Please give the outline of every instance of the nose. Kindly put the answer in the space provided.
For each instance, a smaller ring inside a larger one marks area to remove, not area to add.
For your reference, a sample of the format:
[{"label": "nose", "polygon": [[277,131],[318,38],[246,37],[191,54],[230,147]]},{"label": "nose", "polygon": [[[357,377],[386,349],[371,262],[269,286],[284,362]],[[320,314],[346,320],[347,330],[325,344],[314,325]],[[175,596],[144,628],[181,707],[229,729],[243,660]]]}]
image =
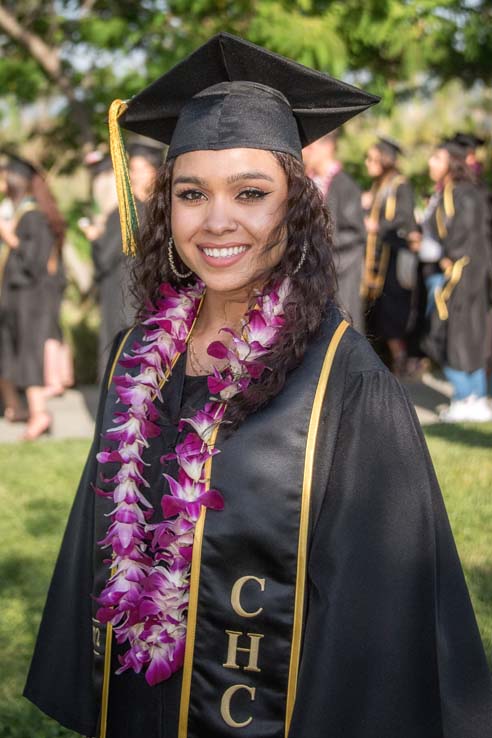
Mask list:
[{"label": "nose", "polygon": [[205,218],[203,224],[203,228],[207,231],[216,235],[222,235],[223,233],[232,232],[237,229],[237,222],[233,211],[233,207],[227,202],[225,198],[217,197],[212,197],[207,204]]}]

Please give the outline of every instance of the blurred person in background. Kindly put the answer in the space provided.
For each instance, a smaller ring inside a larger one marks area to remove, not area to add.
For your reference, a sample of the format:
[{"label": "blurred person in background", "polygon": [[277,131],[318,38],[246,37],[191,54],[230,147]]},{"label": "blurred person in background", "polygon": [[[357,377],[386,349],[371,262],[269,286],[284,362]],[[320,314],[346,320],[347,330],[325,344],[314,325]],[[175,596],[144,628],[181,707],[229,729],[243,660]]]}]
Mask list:
[{"label": "blurred person in background", "polygon": [[485,339],[487,308],[487,249],[484,238],[486,216],[483,197],[473,182],[463,147],[452,140],[445,140],[437,147],[429,159],[429,175],[437,185],[438,199],[429,223],[434,237],[442,246],[438,275],[432,279],[433,290],[429,300],[432,310],[430,332],[424,342],[424,348],[430,357],[441,365],[445,376],[453,386],[453,396],[449,407],[439,416],[443,422],[476,421],[492,421],[492,413],[486,399],[486,350]]},{"label": "blurred person in background", "polygon": [[[110,157],[97,152],[92,152],[85,158],[85,163],[90,167],[93,178],[93,194],[98,213],[92,222],[84,220],[79,221],[79,225],[86,236],[91,242],[92,254],[95,270],[94,278],[98,289],[101,314],[101,322],[99,336],[98,377],[102,378],[113,339],[120,330],[133,324],[135,316],[130,286],[131,259],[122,252],[120,220],[117,205],[116,190]],[[133,144],[128,147],[129,159],[129,172],[140,224],[145,218],[145,203],[152,189],[157,171],[162,161],[162,149],[142,144]]]},{"label": "blurred person in background", "polygon": [[338,301],[351,320],[354,328],[360,332],[364,331],[361,297],[360,293],[366,236],[361,199],[361,190],[352,177],[343,170],[343,166],[337,157],[337,134],[333,133],[323,137],[303,149],[303,157],[307,174],[317,184],[328,207],[333,220],[333,230],[334,256],[338,287]]},{"label": "blurred person in background", "polygon": [[473,181],[477,187],[483,199],[483,205],[485,213],[484,226],[484,240],[488,258],[487,298],[488,308],[485,339],[486,343],[486,366],[489,379],[489,393],[492,394],[492,192],[483,175],[483,164],[477,154],[477,149],[484,147],[486,143],[484,139],[469,133],[457,132],[453,138],[454,142],[463,147],[466,154],[466,163],[470,170]]},{"label": "blurred person in background", "polygon": [[369,211],[365,221],[368,235],[367,239],[363,285],[363,295],[367,302],[368,314],[367,332],[370,336],[384,343],[390,354],[390,368],[398,375],[405,374],[407,362],[407,334],[411,326],[412,304],[412,293],[416,286],[416,274],[417,262],[415,254],[419,250],[420,236],[414,214],[414,199],[411,186],[400,173],[398,166],[398,157],[402,152],[398,144],[391,140],[380,137],[378,142],[369,148],[365,162],[368,173],[373,182],[370,194]]},{"label": "blurred person in background", "polygon": [[[0,221],[4,221],[6,225],[12,220],[14,211],[13,205],[7,194],[6,169],[3,161],[0,165]],[[3,272],[9,251],[8,246],[0,239],[0,292]],[[2,402],[2,398],[0,396],[0,403]]]},{"label": "blurred person in background", "polygon": [[[59,310],[64,281],[61,255],[65,229],[64,221],[48,188],[42,177],[30,163],[13,156],[6,166],[7,195],[13,204],[13,219],[0,221],[0,237],[9,249],[2,280],[0,338],[0,371],[5,417],[12,422],[27,419],[27,427],[22,439],[33,440],[49,430],[51,425],[51,418],[46,409],[46,370],[47,342],[51,339],[61,346],[61,332],[59,324]],[[29,414],[24,417],[17,389],[25,390]],[[58,359],[52,354],[55,367]],[[57,386],[55,392],[61,389]]]}]

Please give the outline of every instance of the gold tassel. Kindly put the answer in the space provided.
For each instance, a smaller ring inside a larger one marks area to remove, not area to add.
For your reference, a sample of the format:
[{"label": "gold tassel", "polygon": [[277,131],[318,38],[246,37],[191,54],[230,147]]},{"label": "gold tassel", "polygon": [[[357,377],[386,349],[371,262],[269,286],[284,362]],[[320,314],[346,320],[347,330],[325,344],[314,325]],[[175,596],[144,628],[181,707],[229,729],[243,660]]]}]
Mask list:
[{"label": "gold tassel", "polygon": [[118,99],[112,102],[108,115],[110,150],[115,177],[122,237],[123,251],[127,254],[136,255],[136,239],[139,227],[137,210],[130,182],[127,156],[123,136],[118,121],[119,117],[127,110],[127,103]]}]

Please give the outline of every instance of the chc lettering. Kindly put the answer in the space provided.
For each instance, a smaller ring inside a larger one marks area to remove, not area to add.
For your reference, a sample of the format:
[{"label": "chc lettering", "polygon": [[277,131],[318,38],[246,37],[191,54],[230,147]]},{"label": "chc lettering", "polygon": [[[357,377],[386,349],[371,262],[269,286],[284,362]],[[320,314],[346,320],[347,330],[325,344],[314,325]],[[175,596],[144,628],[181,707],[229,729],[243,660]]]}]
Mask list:
[{"label": "chc lettering", "polygon": [[[264,636],[260,633],[226,630],[225,632],[228,637],[227,659],[223,666],[224,668],[254,673],[262,672],[259,663],[259,652],[261,640]],[[245,684],[238,683],[225,690],[221,700],[221,715],[225,723],[232,728],[242,728],[248,726],[253,720],[252,716],[240,721],[233,718],[233,698],[240,691],[246,692],[252,703],[255,699],[256,688]],[[265,589],[266,580],[250,575],[239,578],[233,585],[231,592],[231,605],[234,611],[239,616],[247,619],[256,618],[263,610],[262,606],[252,612],[245,609],[241,600],[242,590],[246,583],[254,581],[262,593]],[[240,658],[241,666],[238,662],[238,654],[244,654],[248,656]]]}]

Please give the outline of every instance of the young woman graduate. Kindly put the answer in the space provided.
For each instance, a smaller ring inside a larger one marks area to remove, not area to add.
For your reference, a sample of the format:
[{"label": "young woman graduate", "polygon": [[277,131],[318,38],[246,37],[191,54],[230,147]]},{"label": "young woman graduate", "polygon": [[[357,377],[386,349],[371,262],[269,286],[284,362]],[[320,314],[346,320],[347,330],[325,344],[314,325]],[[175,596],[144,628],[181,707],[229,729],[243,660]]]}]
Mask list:
[{"label": "young woman graduate", "polygon": [[412,252],[417,250],[420,238],[414,215],[414,199],[410,184],[400,173],[398,167],[398,157],[402,152],[400,146],[393,140],[381,137],[369,150],[365,162],[368,173],[374,182],[370,192],[371,206],[366,220],[367,236],[365,266],[363,282],[363,295],[367,301],[368,312],[367,333],[386,344],[389,351],[392,371],[400,375],[405,373],[407,361],[407,334],[411,326],[412,291],[414,287],[413,278],[416,274],[417,265],[415,256],[414,271],[411,264]]},{"label": "young woman graduate", "polygon": [[429,281],[429,306],[432,310],[429,333],[424,342],[424,350],[443,367],[443,372],[453,387],[453,396],[449,407],[441,413],[441,420],[448,422],[472,421],[485,422],[492,420],[492,413],[487,400],[486,366],[487,283],[489,260],[488,247],[488,217],[483,194],[474,183],[466,161],[466,149],[454,139],[442,141],[429,158],[429,171],[431,179],[436,183],[438,193],[434,208],[430,214],[428,226],[433,236],[442,245],[442,253],[435,273]]},{"label": "young woman graduate", "polygon": [[[419,425],[404,391],[362,337],[345,324],[331,298],[334,287],[328,218],[316,186],[304,175],[300,148],[377,101],[372,96],[222,32],[125,105],[117,102],[111,110],[125,127],[169,143],[168,160],[160,171],[134,268],[142,305],[139,324],[115,344],[100,404],[95,439],[74,504],[51,585],[25,693],[28,698],[61,723],[85,735],[113,738],[218,738],[239,735],[254,738],[321,738],[327,735],[355,738],[483,738],[492,735],[492,704],[489,672],[443,503]],[[118,169],[121,140],[112,117],[114,153]],[[131,198],[123,203],[131,217]]]}]

